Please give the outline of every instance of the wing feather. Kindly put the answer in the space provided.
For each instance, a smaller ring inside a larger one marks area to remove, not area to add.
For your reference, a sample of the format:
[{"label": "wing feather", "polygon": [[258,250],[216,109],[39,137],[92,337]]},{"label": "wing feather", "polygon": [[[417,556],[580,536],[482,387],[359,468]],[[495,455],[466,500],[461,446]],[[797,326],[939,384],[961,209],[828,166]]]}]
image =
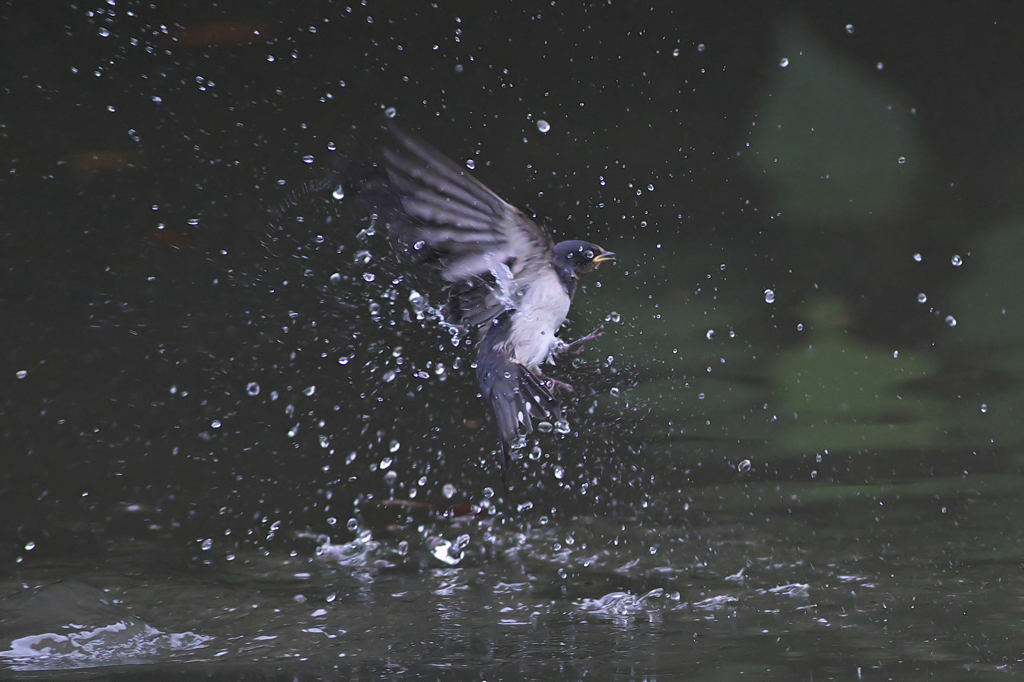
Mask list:
[{"label": "wing feather", "polygon": [[495,310],[475,310],[472,318],[490,320],[508,307],[530,275],[552,265],[553,241],[543,228],[506,202],[464,170],[428,144],[393,126],[392,131],[397,145],[384,151],[390,183],[397,192],[403,211],[388,215],[389,228],[407,241],[422,241],[439,259],[441,276],[448,282],[495,287],[497,277],[496,268],[503,267],[512,273],[512,282],[502,284],[506,290],[495,296],[475,296],[474,303],[478,306],[485,302]]}]

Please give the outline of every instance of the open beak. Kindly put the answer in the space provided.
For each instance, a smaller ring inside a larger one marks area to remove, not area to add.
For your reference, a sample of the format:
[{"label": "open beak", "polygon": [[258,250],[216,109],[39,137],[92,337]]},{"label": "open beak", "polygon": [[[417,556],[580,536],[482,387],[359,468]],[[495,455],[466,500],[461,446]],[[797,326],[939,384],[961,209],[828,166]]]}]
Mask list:
[{"label": "open beak", "polygon": [[591,262],[596,266],[608,261],[615,262],[616,258],[616,254],[613,252],[606,251],[599,254],[593,258]]}]

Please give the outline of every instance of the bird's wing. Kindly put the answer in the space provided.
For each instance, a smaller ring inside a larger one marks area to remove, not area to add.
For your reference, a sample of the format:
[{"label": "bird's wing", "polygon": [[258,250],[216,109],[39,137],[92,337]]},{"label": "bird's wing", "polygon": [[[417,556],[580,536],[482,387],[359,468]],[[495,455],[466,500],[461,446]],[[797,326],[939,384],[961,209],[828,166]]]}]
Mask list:
[{"label": "bird's wing", "polygon": [[544,229],[497,195],[433,147],[396,127],[391,128],[398,145],[384,149],[391,188],[397,195],[402,210],[389,213],[386,217],[390,229],[415,249],[424,250],[439,261],[441,277],[456,286],[457,305],[464,321],[477,325],[490,321],[504,310],[513,307],[525,281],[529,281],[531,275],[553,264],[553,240]]}]

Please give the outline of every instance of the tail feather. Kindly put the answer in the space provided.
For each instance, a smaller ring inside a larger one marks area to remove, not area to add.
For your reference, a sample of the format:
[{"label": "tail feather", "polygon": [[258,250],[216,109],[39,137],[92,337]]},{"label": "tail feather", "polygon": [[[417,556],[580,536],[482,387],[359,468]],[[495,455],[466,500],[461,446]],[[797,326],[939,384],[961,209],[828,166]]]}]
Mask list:
[{"label": "tail feather", "polygon": [[503,472],[511,465],[513,451],[524,437],[533,432],[533,418],[558,420],[562,418],[561,401],[555,396],[547,382],[538,374],[485,344],[482,348],[477,363],[477,372],[481,387],[494,412],[501,445],[501,459],[499,463]]}]

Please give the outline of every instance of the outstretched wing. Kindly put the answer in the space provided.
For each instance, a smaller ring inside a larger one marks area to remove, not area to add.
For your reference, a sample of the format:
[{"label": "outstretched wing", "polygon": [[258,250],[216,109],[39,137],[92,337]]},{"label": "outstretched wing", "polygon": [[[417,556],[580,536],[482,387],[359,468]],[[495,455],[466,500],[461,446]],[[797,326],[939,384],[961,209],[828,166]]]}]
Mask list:
[{"label": "outstretched wing", "polygon": [[552,267],[553,241],[546,231],[430,145],[395,127],[391,127],[397,144],[384,150],[390,187],[402,209],[385,214],[390,230],[411,246],[438,260],[442,277],[453,285],[451,311],[458,322],[480,327],[507,309],[513,308],[522,291],[522,284],[543,268]]}]

